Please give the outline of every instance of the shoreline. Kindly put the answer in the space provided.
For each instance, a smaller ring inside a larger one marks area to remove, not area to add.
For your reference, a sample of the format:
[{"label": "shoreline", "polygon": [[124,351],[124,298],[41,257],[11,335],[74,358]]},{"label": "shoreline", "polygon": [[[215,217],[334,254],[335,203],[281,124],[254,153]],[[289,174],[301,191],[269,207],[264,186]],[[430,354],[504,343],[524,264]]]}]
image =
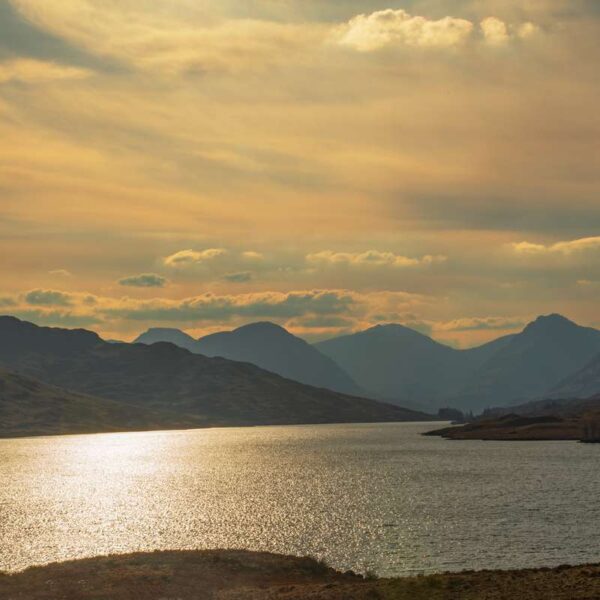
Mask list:
[{"label": "shoreline", "polygon": [[385,425],[408,424],[424,424],[447,423],[447,421],[439,420],[419,420],[415,421],[383,421],[379,422],[363,421],[341,421],[309,423],[301,423],[239,424],[226,425],[220,424],[211,424],[204,426],[188,427],[116,430],[80,432],[62,432],[33,434],[29,432],[10,434],[0,433],[0,442],[8,440],[19,440],[49,438],[59,438],[80,436],[134,434],[169,432],[182,432],[216,430],[247,429],[278,427],[305,427],[347,425]]},{"label": "shoreline", "polygon": [[0,573],[0,597],[5,599],[52,600],[58,598],[134,600],[221,598],[245,600],[274,599],[298,600],[306,598],[329,600],[380,598],[394,600],[500,600],[510,598],[514,600],[574,600],[600,597],[600,564],[567,565],[529,569],[468,571],[395,578],[378,578],[373,575],[362,576],[350,571],[342,573],[315,559],[240,550],[207,550],[203,551],[164,551],[104,556],[31,567],[15,573]]}]

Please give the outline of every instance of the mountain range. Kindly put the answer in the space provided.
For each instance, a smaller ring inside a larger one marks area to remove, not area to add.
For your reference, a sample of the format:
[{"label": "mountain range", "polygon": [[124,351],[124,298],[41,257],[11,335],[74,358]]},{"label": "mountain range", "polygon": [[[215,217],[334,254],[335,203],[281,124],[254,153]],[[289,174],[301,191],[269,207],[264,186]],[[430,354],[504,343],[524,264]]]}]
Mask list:
[{"label": "mountain range", "polygon": [[268,322],[259,322],[243,326],[232,331],[215,333],[196,340],[187,334],[177,329],[163,329],[153,328],[138,337],[134,343],[152,344],[158,341],[171,342],[192,352],[210,357],[220,357],[240,362],[247,362],[287,378],[316,387],[331,389],[345,394],[360,395],[365,393],[339,365],[302,339],[291,334],[281,326]]},{"label": "mountain range", "polygon": [[[493,406],[505,406],[534,399],[566,394],[584,397],[600,392],[600,331],[578,325],[560,315],[539,316],[519,333],[502,337],[475,348],[456,349],[435,341],[428,336],[398,324],[379,325],[364,331],[317,343],[313,347],[274,324],[257,323],[229,332],[214,334],[197,340],[177,330],[151,330],[136,340],[146,343],[159,339],[169,339],[200,353],[254,363],[267,370],[319,386],[357,393],[382,400],[430,411],[445,406],[477,411]],[[317,368],[311,348],[316,349],[321,357]],[[161,332],[169,331],[168,337],[161,338]]]},{"label": "mountain range", "polygon": [[[380,402],[301,384],[264,370],[251,364],[193,354],[171,343],[141,344],[108,343],[92,332],[84,330],[70,330],[42,327],[11,317],[0,317],[0,367],[24,377],[67,390],[71,393],[109,400],[152,411],[154,415],[169,413],[165,421],[169,427],[175,415],[183,425],[198,426],[199,420],[205,425],[266,425],[277,424],[427,420],[428,415]],[[9,402],[11,397],[0,395],[0,404]]]}]

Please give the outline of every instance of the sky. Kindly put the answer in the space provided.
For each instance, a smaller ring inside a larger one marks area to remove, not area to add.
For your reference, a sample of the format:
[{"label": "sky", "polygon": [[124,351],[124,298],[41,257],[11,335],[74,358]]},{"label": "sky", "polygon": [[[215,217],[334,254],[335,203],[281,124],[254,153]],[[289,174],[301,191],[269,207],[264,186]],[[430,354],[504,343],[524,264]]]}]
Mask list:
[{"label": "sky", "polygon": [[600,261],[600,4],[593,0],[189,0],[4,0],[0,1],[0,312],[45,325],[91,328],[108,338],[129,340],[150,326],[177,327],[197,336],[259,320],[275,321],[311,341],[391,322],[404,323],[449,344],[465,348],[520,329],[536,315],[559,312],[584,325],[599,327]]}]

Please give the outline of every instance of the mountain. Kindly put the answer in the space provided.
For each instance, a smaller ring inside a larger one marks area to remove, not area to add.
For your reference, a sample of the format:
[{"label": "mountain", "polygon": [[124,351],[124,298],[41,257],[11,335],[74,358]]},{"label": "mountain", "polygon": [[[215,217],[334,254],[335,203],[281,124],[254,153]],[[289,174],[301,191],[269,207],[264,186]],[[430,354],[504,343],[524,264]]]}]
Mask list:
[{"label": "mountain", "polygon": [[316,344],[319,350],[334,360],[351,375],[360,386],[377,397],[391,401],[403,401],[431,408],[442,406],[464,382],[469,375],[510,341],[511,336],[504,337],[474,349],[458,350],[437,342],[429,337],[409,328],[397,324],[377,325],[365,331],[332,339]]},{"label": "mountain", "polygon": [[152,409],[185,415],[201,416],[212,425],[254,425],[311,423],[404,421],[429,419],[427,415],[395,406],[312,387],[286,379],[250,364],[193,354],[170,343],[142,344],[110,344],[103,341],[94,333],[84,330],[70,330],[41,327],[10,317],[0,317],[0,366],[57,386],[78,392]]},{"label": "mountain", "polygon": [[195,347],[195,351],[207,356],[214,357],[218,356],[232,360],[250,363],[287,378],[317,387],[329,389],[347,394],[358,395],[364,393],[351,378],[331,359],[303,340],[291,334],[284,328],[269,322],[259,322],[240,327],[230,332],[217,333],[200,338]]},{"label": "mountain", "polygon": [[600,331],[590,328],[582,327],[559,315],[554,314],[547,316],[541,316],[526,326],[522,332],[512,337],[507,344],[492,356],[473,373],[462,389],[454,396],[456,406],[477,410],[492,406],[505,406],[532,399],[544,397],[565,378],[578,370],[600,352]]},{"label": "mountain", "polygon": [[196,345],[196,341],[193,337],[178,329],[172,328],[150,328],[135,339],[133,343],[141,343],[149,345],[159,342],[168,342],[193,352]]},{"label": "mountain", "polygon": [[206,423],[201,417],[188,415],[180,416],[75,393],[0,369],[0,437],[12,437],[42,435],[89,433],[140,430],[199,427]]},{"label": "mountain", "polygon": [[551,390],[548,395],[551,398],[587,398],[593,395],[600,394],[600,353],[581,369],[563,380]]},{"label": "mountain", "polygon": [[504,406],[544,396],[563,379],[578,370],[600,352],[600,331],[580,326],[559,315],[540,316],[518,334],[503,337],[478,347],[464,350],[457,350],[439,343],[424,335],[400,325],[378,326],[359,333],[319,343],[315,346],[346,370],[360,386],[378,398],[415,404],[430,409],[447,405],[466,410],[480,410],[492,406]]}]

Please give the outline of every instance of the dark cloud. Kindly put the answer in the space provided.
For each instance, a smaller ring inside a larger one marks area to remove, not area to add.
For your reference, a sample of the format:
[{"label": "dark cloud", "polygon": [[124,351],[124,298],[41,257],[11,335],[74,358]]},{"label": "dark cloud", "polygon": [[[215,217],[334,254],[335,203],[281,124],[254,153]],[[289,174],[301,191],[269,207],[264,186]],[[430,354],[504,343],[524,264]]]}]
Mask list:
[{"label": "dark cloud", "polygon": [[124,71],[123,66],[114,61],[104,58],[99,58],[71,45],[61,38],[39,28],[30,23],[17,12],[8,1],[4,0],[0,4],[0,58],[13,57],[23,57],[60,62],[65,64],[92,69],[114,72]]},{"label": "dark cloud", "polygon": [[54,290],[48,290],[36,289],[38,290],[33,290],[27,293],[25,297],[26,302],[31,305],[42,306],[70,306],[72,303],[72,299],[70,295],[66,293]]},{"label": "dark cloud", "polygon": [[10,312],[10,314],[20,319],[34,323],[40,326],[52,326],[71,328],[88,327],[102,323],[102,320],[95,316],[91,315],[79,315],[67,311],[53,310],[25,309]]},{"label": "dark cloud", "polygon": [[5,307],[9,307],[16,306],[16,302],[13,298],[9,297],[0,297],[0,308]]},{"label": "dark cloud", "polygon": [[151,273],[145,273],[139,275],[122,278],[118,281],[119,285],[132,287],[153,288],[162,288],[168,283],[167,279],[159,275]]},{"label": "dark cloud", "polygon": [[217,296],[209,294],[202,296],[183,300],[179,303],[151,302],[141,302],[129,307],[108,308],[103,310],[105,315],[130,320],[176,322],[214,320],[228,320],[234,317],[265,318],[290,318],[309,314],[318,315],[335,315],[347,312],[354,306],[356,300],[350,292],[318,291],[279,293],[261,293],[242,296]]},{"label": "dark cloud", "polygon": [[242,283],[251,281],[253,278],[252,272],[247,271],[242,272],[232,273],[224,275],[222,279],[223,279],[229,282],[236,283]]}]

